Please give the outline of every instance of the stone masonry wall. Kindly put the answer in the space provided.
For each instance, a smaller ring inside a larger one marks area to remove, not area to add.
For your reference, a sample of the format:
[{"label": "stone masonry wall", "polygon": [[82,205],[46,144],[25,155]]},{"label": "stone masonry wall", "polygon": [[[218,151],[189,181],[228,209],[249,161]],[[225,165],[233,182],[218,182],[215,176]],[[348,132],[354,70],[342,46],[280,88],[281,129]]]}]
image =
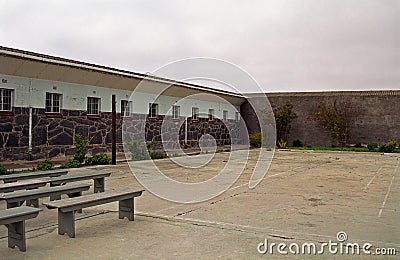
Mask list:
[{"label": "stone masonry wall", "polygon": [[[279,93],[267,95],[272,106],[280,106],[290,102],[293,106],[293,110],[297,113],[298,118],[293,120],[288,145],[292,145],[293,141],[298,139],[308,145],[330,145],[329,133],[321,128],[318,123],[308,119],[309,115],[316,110],[318,105],[322,102],[332,102],[335,100],[343,100],[351,103],[357,113],[354,121],[351,127],[352,136],[350,140],[351,145],[359,143],[363,144],[374,143],[382,144],[394,139],[400,141],[400,91],[358,91],[356,92],[342,92],[298,93]],[[244,119],[251,134],[260,130],[254,112],[247,101],[241,106],[241,114]]]},{"label": "stone masonry wall", "polygon": [[[90,140],[90,153],[94,154],[111,151],[111,113],[102,113],[97,117],[88,117],[86,111],[68,110],[62,110],[61,115],[49,115],[45,113],[44,109],[33,109],[32,122],[32,154],[28,153],[28,138],[29,108],[14,107],[11,115],[0,115],[0,161],[17,160],[24,160],[48,158],[56,156],[69,156],[74,153],[73,138],[75,134],[80,134]],[[187,144],[190,148],[198,146],[198,140],[202,134],[208,133],[215,137],[218,145],[225,145],[230,144],[230,136],[225,125],[233,125],[237,124],[230,120],[224,123],[217,120],[212,123],[205,119],[201,119],[197,122],[193,122],[189,119],[188,128],[188,140]],[[146,115],[135,115],[124,120],[125,127],[133,127],[137,133],[141,125],[146,124],[145,129],[146,141],[154,140],[161,141],[161,127],[164,116],[159,116],[157,120],[146,120]],[[166,127],[166,132],[179,133],[179,139],[182,146],[184,143],[184,129],[183,125],[175,123]],[[117,113],[117,125],[116,138],[118,151],[123,152],[122,139],[122,118]],[[181,129],[174,129],[179,125]],[[181,122],[185,119],[181,118]]]}]

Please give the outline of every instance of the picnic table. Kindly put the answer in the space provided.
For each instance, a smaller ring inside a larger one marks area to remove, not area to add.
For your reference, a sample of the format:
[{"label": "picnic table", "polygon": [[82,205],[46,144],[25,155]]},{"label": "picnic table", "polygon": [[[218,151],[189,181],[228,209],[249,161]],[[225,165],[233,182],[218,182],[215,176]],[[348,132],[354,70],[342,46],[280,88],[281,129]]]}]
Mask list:
[{"label": "picnic table", "polygon": [[46,185],[49,181],[45,179],[34,179],[30,180],[23,180],[18,182],[14,182],[10,183],[0,184],[0,193],[12,192],[18,190],[24,190],[35,189]]},{"label": "picnic table", "polygon": [[21,206],[23,207],[12,208],[0,211],[0,225],[6,225],[8,230],[8,247],[13,248],[16,246],[18,247],[20,251],[26,251],[26,243],[25,224],[25,220],[37,217],[41,209],[31,208],[33,207]]},{"label": "picnic table", "polygon": [[38,208],[39,204],[39,198],[48,197],[51,199],[61,199],[61,195],[66,194],[70,197],[74,197],[81,196],[83,191],[89,190],[91,184],[73,184],[67,185],[54,187],[37,189],[31,190],[7,193],[0,195],[0,200],[4,200],[7,204],[7,208],[17,207],[21,205],[26,201],[26,206],[33,205]]},{"label": "picnic table", "polygon": [[131,188],[109,191],[72,198],[49,202],[47,203],[42,203],[51,209],[58,208],[58,232],[61,236],[66,232],[71,238],[75,238],[75,211],[85,208],[112,202],[115,201],[119,201],[119,218],[122,219],[126,216],[130,221],[134,221],[134,198],[140,196],[144,190],[137,190]]},{"label": "picnic table", "polygon": [[40,171],[23,173],[10,174],[4,175],[0,175],[0,180],[1,180],[5,183],[9,183],[19,181],[21,180],[34,179],[46,177],[56,177],[67,174],[68,170],[61,169],[57,169],[57,170],[44,171]]},{"label": "picnic table", "polygon": [[66,183],[85,180],[93,179],[94,183],[94,193],[100,192],[104,192],[105,190],[105,177],[109,177],[111,174],[111,172],[103,172],[99,171],[101,172],[95,172],[79,173],[63,176],[51,178],[50,177],[49,182],[51,187],[56,186],[62,185]]}]

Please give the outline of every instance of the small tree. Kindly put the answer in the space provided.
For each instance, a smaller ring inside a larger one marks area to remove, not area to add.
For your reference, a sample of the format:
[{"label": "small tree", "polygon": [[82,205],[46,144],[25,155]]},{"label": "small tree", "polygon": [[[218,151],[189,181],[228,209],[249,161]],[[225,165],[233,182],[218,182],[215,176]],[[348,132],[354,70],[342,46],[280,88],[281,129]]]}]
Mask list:
[{"label": "small tree", "polygon": [[83,138],[80,134],[76,134],[75,137],[75,151],[73,159],[81,163],[83,163],[85,159],[86,155],[88,151],[89,140],[85,138]]},{"label": "small tree", "polygon": [[354,120],[357,113],[356,109],[352,106],[350,102],[334,100],[334,103],[329,103],[321,102],[318,106],[317,110],[311,114],[311,118],[315,121],[319,123],[324,129],[328,130],[330,135],[330,140],[333,147],[337,145],[342,147],[347,146],[351,136],[351,127],[350,127]]},{"label": "small tree", "polygon": [[4,175],[8,173],[7,169],[1,164],[0,165],[0,175]]},{"label": "small tree", "polygon": [[286,144],[288,139],[291,127],[291,122],[295,119],[297,118],[297,114],[293,111],[293,106],[290,102],[285,105],[276,107],[273,109],[276,122],[277,136],[278,145],[279,144]]}]

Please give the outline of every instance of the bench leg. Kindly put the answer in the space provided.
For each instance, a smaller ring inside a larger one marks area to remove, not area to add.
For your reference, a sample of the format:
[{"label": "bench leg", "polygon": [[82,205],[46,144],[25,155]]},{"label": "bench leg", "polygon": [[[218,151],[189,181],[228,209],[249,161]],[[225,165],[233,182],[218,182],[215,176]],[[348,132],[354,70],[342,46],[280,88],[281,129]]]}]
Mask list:
[{"label": "bench leg", "polygon": [[4,183],[12,183],[17,182],[17,180],[3,180]]},{"label": "bench leg", "polygon": [[97,178],[95,179],[94,180],[94,193],[103,192],[105,191],[105,179],[103,178]]},{"label": "bench leg", "polygon": [[[50,197],[50,201],[59,200],[61,199],[61,194],[57,194],[59,195],[51,195]],[[50,181],[50,187],[56,187],[61,185],[59,184],[52,184]]]},{"label": "bench leg", "polygon": [[64,212],[62,212],[59,208],[58,213],[58,234],[62,235],[66,233],[70,236],[68,237],[74,238],[75,236],[75,226],[74,211]]},{"label": "bench leg", "polygon": [[[82,192],[77,192],[73,193],[67,194],[69,198],[71,198],[78,197],[82,195]],[[79,209],[75,212],[81,213],[83,212],[82,209]]]},{"label": "bench leg", "polygon": [[122,218],[126,217],[131,221],[135,220],[134,219],[134,198],[129,198],[131,199],[121,200],[119,202],[119,219],[124,219]]},{"label": "bench leg", "polygon": [[31,205],[37,208],[39,207],[39,199],[33,199],[31,200],[26,200],[26,204],[27,206],[31,206]]},{"label": "bench leg", "polygon": [[20,202],[7,202],[7,208],[12,208],[21,206],[23,202],[22,203]]},{"label": "bench leg", "polygon": [[25,225],[25,221],[21,221],[13,223],[7,225],[8,231],[8,247],[13,249],[16,245],[18,247],[20,251],[26,251],[26,246]]}]

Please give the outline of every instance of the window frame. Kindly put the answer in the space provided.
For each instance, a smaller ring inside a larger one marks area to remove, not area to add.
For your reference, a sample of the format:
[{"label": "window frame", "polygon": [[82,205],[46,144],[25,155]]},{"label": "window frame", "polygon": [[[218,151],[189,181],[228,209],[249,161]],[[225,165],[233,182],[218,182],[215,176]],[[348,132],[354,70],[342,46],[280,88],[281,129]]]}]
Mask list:
[{"label": "window frame", "polygon": [[[157,118],[159,113],[159,107],[158,103],[149,103],[149,108],[148,117],[151,118]],[[153,113],[153,109],[155,109],[155,113]]]},{"label": "window frame", "polygon": [[198,121],[199,119],[199,108],[197,107],[192,107],[192,120],[194,121]]},{"label": "window frame", "polygon": [[[97,97],[87,97],[87,115],[92,116],[99,116],[101,111],[101,98]],[[92,110],[93,108],[94,110],[93,105],[97,105],[97,113],[91,113],[93,112]],[[92,102],[89,101],[91,100],[96,101],[96,103]],[[92,107],[90,107],[91,105]]]},{"label": "window frame", "polygon": [[223,121],[227,121],[228,119],[228,110],[223,110]]},{"label": "window frame", "polygon": [[[48,92],[46,92],[45,103],[45,113],[52,114],[59,114],[61,113],[62,105],[62,94],[58,93]],[[54,111],[54,108],[57,107],[57,106],[54,105],[55,100],[54,97],[58,97],[58,106],[58,111]],[[48,100],[50,100],[50,107],[48,107]],[[48,111],[48,108],[50,108],[50,111]],[[48,98],[49,97],[51,98]]]},{"label": "window frame", "polygon": [[240,120],[240,112],[236,111],[235,114],[235,122],[239,122]]},{"label": "window frame", "polygon": [[208,121],[214,121],[215,115],[215,109],[211,108],[208,110]]},{"label": "window frame", "polygon": [[[12,111],[14,104],[14,89],[2,88],[0,88],[0,112],[12,112]],[[4,93],[5,91],[9,91],[9,103],[5,103],[4,100]],[[5,105],[9,105],[9,107],[8,109],[4,109]]]},{"label": "window frame", "polygon": [[172,107],[172,119],[179,119],[180,117],[180,106],[174,105]]},{"label": "window frame", "polygon": [[[129,100],[121,100],[121,108],[120,106],[121,111],[120,112],[122,117],[131,117],[133,113],[133,102]],[[126,103],[125,105],[123,104]]]}]

